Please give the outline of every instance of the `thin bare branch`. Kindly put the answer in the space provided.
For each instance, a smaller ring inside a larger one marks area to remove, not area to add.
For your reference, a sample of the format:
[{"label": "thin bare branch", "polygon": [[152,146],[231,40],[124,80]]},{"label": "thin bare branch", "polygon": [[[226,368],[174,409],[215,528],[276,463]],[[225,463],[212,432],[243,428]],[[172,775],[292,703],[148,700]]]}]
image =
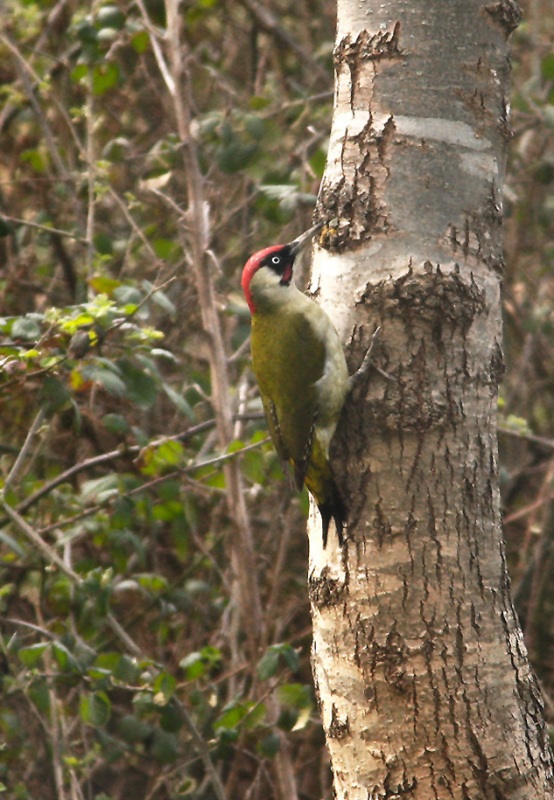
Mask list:
[{"label": "thin bare branch", "polygon": [[34,442],[38,432],[44,421],[46,416],[44,410],[40,409],[35,418],[28,432],[24,443],[4,483],[3,489],[5,493],[19,476],[24,462],[27,457]]},{"label": "thin bare branch", "polygon": [[[168,61],[171,77],[169,82],[162,73],[168,87],[172,93],[175,120],[182,148],[188,205],[186,216],[189,224],[186,240],[189,247],[195,277],[203,328],[209,338],[209,353],[213,406],[216,413],[216,428],[220,447],[224,448],[233,436],[233,411],[229,402],[230,390],[227,358],[207,253],[209,249],[211,236],[209,210],[206,198],[205,182],[199,163],[196,143],[191,133],[191,110],[193,106],[190,75],[186,66],[186,47],[180,36],[182,20],[178,0],[166,0],[167,40]],[[264,637],[264,625],[259,591],[256,576],[254,543],[243,492],[241,475],[237,465],[230,462],[225,465],[226,487],[230,513],[239,535],[232,538],[231,561],[235,577],[237,608],[248,623],[246,631],[248,645],[252,658],[257,653]]]},{"label": "thin bare branch", "polygon": [[63,230],[50,226],[37,223],[11,216],[2,213],[2,219],[13,224],[21,225],[39,230],[51,234],[56,234],[63,237],[70,238],[84,245],[88,245],[88,240],[78,234]]},{"label": "thin bare branch", "polygon": [[498,432],[501,434],[527,441],[544,447],[550,450],[554,450],[554,439],[537,435],[526,431],[522,431],[502,425],[498,425]]},{"label": "thin bare branch", "polygon": [[240,2],[250,13],[254,18],[261,29],[277,40],[279,44],[287,48],[296,55],[301,62],[310,70],[310,73],[319,79],[328,83],[330,78],[326,70],[321,67],[313,58],[309,52],[303,47],[295,37],[279,24],[278,18],[272,12],[267,5],[263,5],[256,0],[240,0]]},{"label": "thin bare branch", "polygon": [[0,34],[0,40],[13,55],[23,88],[40,126],[50,154],[59,176],[67,180],[70,176],[57,147],[55,138],[47,119],[41,107],[31,80],[31,76],[38,84],[39,78],[34,74],[16,46],[6,34]]},{"label": "thin bare branch", "polygon": [[[73,584],[79,588],[82,584],[81,576],[72,570],[49,544],[45,542],[39,534],[27,522],[22,516],[2,498],[3,508],[7,515],[41,553],[47,562],[56,566],[62,573],[66,575]],[[133,641],[110,612],[105,618],[112,631],[128,651],[136,655],[140,653],[140,649]]]},{"label": "thin bare branch", "polygon": [[184,704],[177,700],[175,700],[194,745],[203,762],[211,781],[214,792],[219,800],[227,800],[227,796],[222,782],[213,762],[208,748],[205,741],[196,726],[192,717],[189,713]]},{"label": "thin bare branch", "polygon": [[137,0],[137,5],[141,13],[143,21],[148,32],[152,49],[162,77],[171,96],[174,97],[176,88],[174,79],[164,58],[159,42],[159,37],[154,25],[151,21],[143,0]]},{"label": "thin bare branch", "polygon": [[51,546],[47,544],[28,522],[2,498],[2,503],[4,510],[7,515],[16,525],[20,530],[40,552],[47,562],[53,564],[76,585],[80,585],[81,581],[81,577],[65,564],[63,560]]}]

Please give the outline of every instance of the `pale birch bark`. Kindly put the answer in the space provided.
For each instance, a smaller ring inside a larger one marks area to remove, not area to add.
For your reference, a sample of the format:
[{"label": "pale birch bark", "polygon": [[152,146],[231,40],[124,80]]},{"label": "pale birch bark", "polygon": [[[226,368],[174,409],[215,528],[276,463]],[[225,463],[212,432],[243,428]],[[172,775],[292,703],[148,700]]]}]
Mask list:
[{"label": "pale birch bark", "polygon": [[509,67],[506,40],[519,15],[509,0],[488,3],[481,0],[390,0],[339,0],[336,52],[336,98],[328,162],[317,211],[326,225],[315,254],[312,287],[344,338],[352,371],[360,363],[374,327],[383,326],[377,358],[392,380],[374,371],[349,400],[337,434],[334,462],[350,513],[347,543],[341,555],[334,537],[323,553],[317,515],[311,516],[309,583],[314,626],[313,667],[338,800],[433,800],[537,800],[554,797],[553,771],[540,697],[512,605],[503,553],[497,480],[496,411],[497,383],[503,368],[500,311],[502,192],[505,148],[509,135],[506,101]]}]

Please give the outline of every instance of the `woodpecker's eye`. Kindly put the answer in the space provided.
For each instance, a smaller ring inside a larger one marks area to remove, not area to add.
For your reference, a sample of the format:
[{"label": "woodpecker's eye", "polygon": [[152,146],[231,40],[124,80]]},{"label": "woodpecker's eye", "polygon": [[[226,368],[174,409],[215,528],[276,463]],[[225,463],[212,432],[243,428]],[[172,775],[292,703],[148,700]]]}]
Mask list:
[{"label": "woodpecker's eye", "polygon": [[[294,261],[294,255],[290,253],[289,245],[285,245],[275,249],[271,248],[271,252],[267,253],[259,265],[267,267],[277,275],[281,277],[290,270],[291,274]],[[290,275],[284,282],[288,284],[290,281]]]}]

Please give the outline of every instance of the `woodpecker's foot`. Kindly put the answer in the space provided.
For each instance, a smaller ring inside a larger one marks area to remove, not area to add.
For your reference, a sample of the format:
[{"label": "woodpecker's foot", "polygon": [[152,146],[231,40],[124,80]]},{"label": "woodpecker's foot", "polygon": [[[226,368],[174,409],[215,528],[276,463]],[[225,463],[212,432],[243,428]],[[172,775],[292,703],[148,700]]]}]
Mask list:
[{"label": "woodpecker's foot", "polygon": [[372,335],[370,343],[361,365],[349,379],[349,389],[352,390],[357,383],[364,377],[371,367],[375,368],[379,373],[388,379],[392,380],[394,378],[374,364],[371,357],[375,344],[381,333],[382,327],[378,326]]}]

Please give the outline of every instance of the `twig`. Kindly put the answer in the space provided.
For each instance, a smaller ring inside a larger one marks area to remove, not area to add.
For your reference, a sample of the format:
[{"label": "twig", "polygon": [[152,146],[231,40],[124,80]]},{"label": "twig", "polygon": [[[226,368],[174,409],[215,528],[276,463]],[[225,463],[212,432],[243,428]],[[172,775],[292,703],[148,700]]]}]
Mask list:
[{"label": "twig", "polygon": [[22,516],[2,498],[2,505],[7,515],[36,547],[48,562],[56,565],[60,571],[66,575],[75,585],[80,585],[82,580],[80,576],[67,566],[63,560],[52,547],[45,542],[42,538],[27,522]]},{"label": "twig", "polygon": [[[119,448],[87,459],[74,465],[58,475],[17,506],[18,512],[22,513],[52,491],[56,487],[68,481],[79,473],[114,460],[136,455],[144,448],[136,444],[123,449]],[[149,447],[156,447],[168,441],[184,441],[215,426],[215,420],[207,420],[179,434],[167,437],[163,437],[150,443]]]},{"label": "twig", "polygon": [[31,74],[39,82],[38,77],[33,75],[32,70],[8,36],[0,34],[0,39],[12,54],[14,56],[19,76],[25,92],[35,114],[47,145],[58,174],[66,180],[70,177],[56,145],[55,138],[45,115],[42,111],[32,84],[30,78]]},{"label": "twig", "polygon": [[222,782],[212,760],[209,749],[205,741],[199,732],[191,716],[185,706],[177,698],[173,698],[181,714],[192,740],[210,778],[214,792],[219,800],[227,800],[227,796]]},{"label": "twig", "polygon": [[88,245],[89,243],[87,239],[77,234],[50,226],[37,223],[11,216],[2,213],[1,215],[2,219],[11,223],[33,228],[51,234],[55,234],[64,237],[73,239],[84,245]]},{"label": "twig", "polygon": [[86,231],[87,249],[85,273],[86,278],[90,278],[92,274],[92,269],[94,254],[93,238],[95,223],[96,183],[97,171],[94,132],[94,97],[92,87],[92,71],[89,71],[89,75],[86,100],[86,112],[85,116],[86,126],[86,153],[87,175],[87,193],[88,197],[86,223]]},{"label": "twig", "polygon": [[8,617],[0,617],[0,621],[4,624],[6,623],[27,628],[41,634],[41,635],[50,639],[53,641],[57,641],[58,637],[46,628],[26,621]]},{"label": "twig", "polygon": [[127,648],[131,653],[138,656],[142,652],[140,648],[131,638],[126,632],[115,618],[110,611],[106,616],[108,624],[112,631],[116,636]]},{"label": "twig", "polygon": [[159,266],[165,266],[162,260],[158,258],[153,248],[141,227],[136,223],[127,206],[118,194],[112,187],[109,191],[111,197],[115,200],[130,226],[142,242],[151,257],[155,261],[153,262],[161,265]]},{"label": "twig", "polygon": [[311,74],[317,76],[317,78],[328,83],[330,78],[326,71],[315,61],[307,50],[299,43],[297,39],[280,25],[278,19],[269,9],[266,5],[263,5],[255,0],[240,0],[241,4],[252,14],[260,28],[276,39],[283,45],[293,52],[305,66],[309,69]]},{"label": "twig", "polygon": [[542,446],[550,450],[554,450],[554,439],[541,436],[504,426],[500,424],[497,428],[498,432],[509,436],[525,440]]},{"label": "twig", "polygon": [[[81,576],[73,571],[58,555],[54,549],[44,541],[40,535],[30,526],[22,516],[2,498],[2,504],[7,515],[19,528],[25,535],[37,548],[48,562],[56,565],[61,572],[63,572],[75,586],[81,587],[83,582]],[[123,629],[111,613],[108,613],[106,617],[107,622],[112,631],[128,650],[135,655],[140,654],[140,649]]]},{"label": "twig", "polygon": [[35,418],[28,432],[24,443],[4,483],[4,494],[18,476],[36,436],[46,416],[44,410],[40,409]]},{"label": "twig", "polygon": [[[60,485],[68,481],[79,473],[118,459],[136,456],[145,448],[138,445],[132,445],[122,449],[120,448],[95,456],[73,465],[58,475],[15,507],[18,512],[23,513]],[[153,441],[145,447],[156,447],[168,441],[185,441],[205,431],[215,427],[215,420],[211,419],[198,424],[181,433],[165,437]],[[235,452],[202,462],[190,465],[181,470],[170,474],[174,477],[179,474],[188,473],[216,463],[220,460],[225,461],[232,458],[248,449],[253,449],[268,441],[268,438]],[[262,414],[250,414],[246,415],[234,415],[233,419],[247,420],[263,418]],[[56,522],[55,524],[43,529],[43,533],[64,523]],[[140,486],[136,491],[142,491],[152,484]],[[82,512],[71,519],[76,521],[83,516]],[[171,476],[165,475],[157,480],[166,480]],[[0,528],[7,520],[0,518]]]},{"label": "twig", "polygon": [[155,29],[151,21],[143,0],[137,0],[137,4],[142,16],[143,21],[150,37],[150,41],[158,67],[168,90],[172,98],[175,94],[175,82],[171,74],[162,52]]},{"label": "twig", "polygon": [[249,445],[247,445],[230,453],[224,454],[187,467],[182,470],[183,473],[193,472],[204,467],[224,463],[244,453],[258,448],[272,440],[268,437]]},{"label": "twig", "polygon": [[[194,105],[191,86],[191,77],[186,64],[187,49],[181,38],[182,20],[178,0],[166,0],[166,34],[169,74],[165,72],[167,66],[164,61],[158,61],[164,79],[173,99],[173,107],[183,158],[188,204],[186,217],[189,224],[186,239],[194,272],[203,328],[209,337],[209,358],[213,405],[216,413],[218,442],[222,449],[233,437],[233,414],[229,403],[230,389],[226,352],[211,272],[207,257],[211,235],[204,175],[201,170],[195,141],[191,131],[191,116]],[[264,637],[264,623],[257,575],[254,542],[243,491],[241,475],[237,465],[230,463],[225,465],[225,474],[229,512],[237,531],[237,536],[233,536],[230,556],[231,566],[235,576],[234,585],[237,601],[236,607],[247,624],[246,631],[246,644],[253,659]]]},{"label": "twig", "polygon": [[106,330],[106,335],[123,326],[138,313],[141,308],[150,300],[152,296],[161,291],[175,281],[176,277],[172,276],[160,284],[152,287],[141,301],[137,304],[136,308],[120,320],[115,322],[111,327]]}]

